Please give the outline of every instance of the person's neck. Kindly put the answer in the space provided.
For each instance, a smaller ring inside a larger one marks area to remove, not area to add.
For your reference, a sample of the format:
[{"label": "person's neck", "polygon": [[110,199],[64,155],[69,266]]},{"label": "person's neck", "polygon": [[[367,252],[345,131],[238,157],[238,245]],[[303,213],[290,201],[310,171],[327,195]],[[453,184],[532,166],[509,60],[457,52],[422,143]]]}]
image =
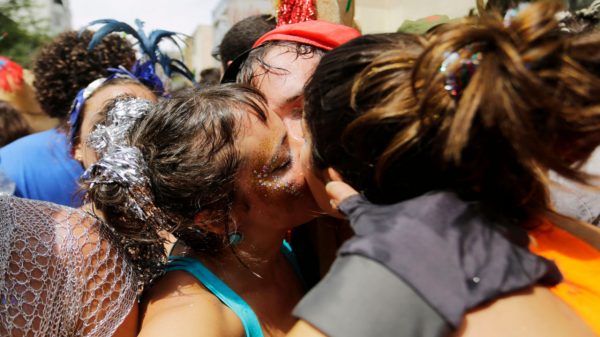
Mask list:
[{"label": "person's neck", "polygon": [[215,270],[220,276],[235,279],[262,279],[266,280],[271,279],[279,267],[282,260],[281,249],[282,243],[285,237],[286,231],[272,231],[245,232],[242,241],[238,244],[232,247],[225,248],[218,257],[211,257],[205,256],[202,260],[213,266]]},{"label": "person's neck", "polygon": [[271,230],[244,231],[243,235],[243,239],[235,248],[235,250],[249,256],[253,259],[259,260],[268,263],[274,261],[280,254],[282,243],[285,238],[286,232],[285,230],[277,230],[269,229]]}]

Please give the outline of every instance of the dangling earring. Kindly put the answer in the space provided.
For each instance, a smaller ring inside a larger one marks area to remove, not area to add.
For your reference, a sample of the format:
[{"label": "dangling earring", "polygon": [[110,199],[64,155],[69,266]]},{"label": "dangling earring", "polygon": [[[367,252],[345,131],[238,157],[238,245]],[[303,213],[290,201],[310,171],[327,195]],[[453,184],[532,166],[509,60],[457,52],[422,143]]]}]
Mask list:
[{"label": "dangling earring", "polygon": [[239,244],[243,241],[243,234],[237,231],[233,231],[233,232],[228,233],[228,237],[229,243],[230,245],[235,246]]}]

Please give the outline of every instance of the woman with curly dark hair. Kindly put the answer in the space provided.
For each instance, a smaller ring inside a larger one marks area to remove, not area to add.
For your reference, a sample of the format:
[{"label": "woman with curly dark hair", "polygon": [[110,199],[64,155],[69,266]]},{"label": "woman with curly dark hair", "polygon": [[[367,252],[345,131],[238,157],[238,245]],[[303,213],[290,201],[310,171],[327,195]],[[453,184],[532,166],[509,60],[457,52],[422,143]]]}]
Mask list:
[{"label": "woman with curly dark hair", "polygon": [[78,188],[77,181],[83,171],[79,163],[70,157],[67,138],[64,132],[66,121],[71,105],[79,90],[98,78],[108,76],[108,68],[122,66],[128,68],[135,62],[135,53],[130,43],[125,39],[116,35],[109,36],[92,49],[87,50],[93,34],[87,30],[82,33],[70,31],[61,34],[41,49],[34,61],[33,70],[35,77],[34,85],[42,109],[50,116],[59,118],[61,122],[59,127],[43,132],[30,135],[0,149],[0,167],[16,184],[15,196],[48,201],[64,205],[79,206],[82,202],[73,196]]}]

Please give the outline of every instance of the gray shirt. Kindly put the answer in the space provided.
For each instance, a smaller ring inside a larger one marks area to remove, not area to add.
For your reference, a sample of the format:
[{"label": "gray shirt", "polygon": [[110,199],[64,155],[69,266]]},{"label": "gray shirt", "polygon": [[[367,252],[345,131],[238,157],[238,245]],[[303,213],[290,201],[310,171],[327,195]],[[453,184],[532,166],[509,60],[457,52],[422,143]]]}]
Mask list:
[{"label": "gray shirt", "polygon": [[442,336],[461,326],[465,314],[470,310],[503,296],[536,284],[553,285],[561,281],[561,275],[554,263],[531,253],[527,248],[528,238],[526,231],[507,217],[489,214],[479,202],[462,200],[454,193],[447,191],[432,191],[421,196],[392,205],[374,205],[359,195],[344,200],[338,207],[347,216],[356,235],[344,243],[338,252],[338,260],[328,275],[298,305],[295,314],[330,336]]},{"label": "gray shirt", "polygon": [[327,335],[332,337],[399,336],[425,337],[446,336],[452,331],[445,320],[408,285],[380,263],[359,255],[346,255],[338,257],[326,277],[303,298],[294,311],[295,316],[308,322]]}]

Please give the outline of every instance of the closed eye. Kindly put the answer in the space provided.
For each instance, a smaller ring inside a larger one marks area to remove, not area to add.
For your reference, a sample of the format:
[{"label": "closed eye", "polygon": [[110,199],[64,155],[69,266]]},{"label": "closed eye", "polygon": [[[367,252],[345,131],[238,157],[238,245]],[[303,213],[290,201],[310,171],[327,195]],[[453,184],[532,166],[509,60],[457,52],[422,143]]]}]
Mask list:
[{"label": "closed eye", "polygon": [[292,161],[291,151],[289,146],[287,132],[283,136],[281,141],[275,153],[277,153],[272,157],[271,164],[271,172],[275,172],[280,171],[287,169],[290,165]]},{"label": "closed eye", "polygon": [[291,166],[292,161],[291,156],[286,156],[288,157],[279,164],[272,170],[273,173],[286,170],[287,169]]}]

